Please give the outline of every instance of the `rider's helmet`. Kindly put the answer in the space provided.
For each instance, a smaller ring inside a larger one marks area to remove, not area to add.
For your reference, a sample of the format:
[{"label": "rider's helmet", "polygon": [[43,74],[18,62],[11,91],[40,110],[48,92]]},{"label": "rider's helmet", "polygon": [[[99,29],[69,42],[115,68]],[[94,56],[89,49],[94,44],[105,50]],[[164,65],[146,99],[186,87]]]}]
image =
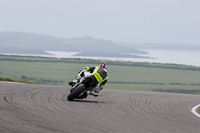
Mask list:
[{"label": "rider's helmet", "polygon": [[103,68],[107,70],[107,67],[105,63],[101,63],[99,66],[99,68]]}]

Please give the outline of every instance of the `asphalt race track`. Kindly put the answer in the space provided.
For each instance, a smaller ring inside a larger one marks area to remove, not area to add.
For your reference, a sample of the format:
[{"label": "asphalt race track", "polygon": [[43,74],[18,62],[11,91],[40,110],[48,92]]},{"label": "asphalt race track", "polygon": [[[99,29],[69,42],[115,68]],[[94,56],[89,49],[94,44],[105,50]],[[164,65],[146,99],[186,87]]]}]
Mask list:
[{"label": "asphalt race track", "polygon": [[59,86],[35,85],[0,82],[0,133],[200,133],[200,118],[193,114],[191,110],[193,106],[200,104],[200,96],[196,95],[171,94],[167,93],[145,92],[117,90],[104,89],[99,97],[90,96],[84,100],[77,100],[72,102],[65,100],[69,92],[69,87]]}]

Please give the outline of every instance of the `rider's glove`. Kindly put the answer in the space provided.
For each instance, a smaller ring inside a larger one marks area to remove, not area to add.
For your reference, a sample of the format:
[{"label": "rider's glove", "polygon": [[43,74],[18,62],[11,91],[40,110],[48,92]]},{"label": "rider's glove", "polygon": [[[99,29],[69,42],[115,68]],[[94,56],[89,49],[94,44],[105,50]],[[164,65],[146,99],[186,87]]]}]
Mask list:
[{"label": "rider's glove", "polygon": [[82,77],[78,76],[76,78],[77,82],[79,82],[81,78]]},{"label": "rider's glove", "polygon": [[90,68],[89,67],[85,67],[84,70],[89,70]]}]

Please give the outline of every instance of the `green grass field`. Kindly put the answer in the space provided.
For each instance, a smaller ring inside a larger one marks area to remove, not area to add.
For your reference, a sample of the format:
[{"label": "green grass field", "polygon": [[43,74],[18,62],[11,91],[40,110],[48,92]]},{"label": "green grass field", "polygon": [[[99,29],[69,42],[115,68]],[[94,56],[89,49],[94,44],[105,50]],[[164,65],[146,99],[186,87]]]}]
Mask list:
[{"label": "green grass field", "polygon": [[[189,66],[169,64],[158,64],[142,63],[120,62],[104,61],[107,65],[108,69],[108,75],[109,77],[107,85],[106,83],[106,88],[113,89],[128,89],[142,91],[155,91],[170,92],[179,93],[200,94],[200,67]],[[61,85],[68,85],[68,82],[72,80],[77,74],[77,72],[86,66],[92,66],[97,65],[103,61],[94,60],[67,59],[44,58],[32,57],[5,56],[0,56],[0,77],[3,78],[11,78],[11,79],[24,81],[33,82],[44,84]]]}]

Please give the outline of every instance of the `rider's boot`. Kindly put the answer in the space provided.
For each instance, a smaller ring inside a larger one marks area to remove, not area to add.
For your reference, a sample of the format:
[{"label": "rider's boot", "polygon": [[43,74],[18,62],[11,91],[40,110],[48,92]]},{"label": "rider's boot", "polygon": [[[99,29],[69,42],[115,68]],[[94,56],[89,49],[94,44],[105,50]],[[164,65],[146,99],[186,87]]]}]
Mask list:
[{"label": "rider's boot", "polygon": [[88,91],[89,94],[95,96],[96,98],[99,94],[98,92],[97,94],[94,90],[92,91]]}]

